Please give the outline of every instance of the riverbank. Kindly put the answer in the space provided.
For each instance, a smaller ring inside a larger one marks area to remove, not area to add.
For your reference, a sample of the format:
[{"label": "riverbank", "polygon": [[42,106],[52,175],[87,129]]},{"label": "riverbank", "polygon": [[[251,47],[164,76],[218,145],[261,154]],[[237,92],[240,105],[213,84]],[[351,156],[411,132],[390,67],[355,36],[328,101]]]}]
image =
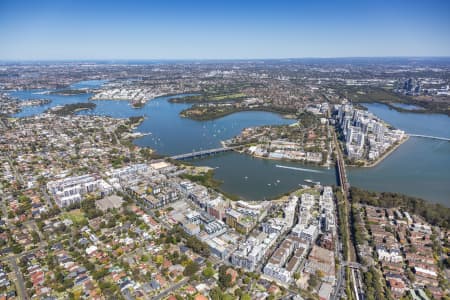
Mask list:
[{"label": "riverbank", "polygon": [[[181,178],[187,179],[191,181],[196,182],[219,193],[223,195],[229,199],[234,201],[239,200],[239,196],[228,193],[220,188],[223,182],[214,178],[214,169],[202,166],[204,172],[199,172],[198,170],[192,169],[196,171],[196,173],[192,174],[185,173],[180,175]],[[192,167],[193,166],[187,166]]]},{"label": "riverbank", "polygon": [[377,165],[381,162],[391,154],[395,151],[404,143],[409,139],[409,135],[406,135],[402,140],[389,149],[375,161],[368,164],[366,164],[363,166],[361,167],[368,168],[374,167]]},{"label": "riverbank", "polygon": [[136,108],[141,108],[145,106],[148,102],[161,97],[168,96],[164,93],[153,93],[140,90],[135,93],[129,93],[133,95],[123,95],[120,90],[115,89],[111,91],[105,91],[97,93],[88,98],[89,101],[126,101],[130,103],[131,107]]},{"label": "riverbank", "polygon": [[[450,117],[450,109],[446,107],[447,103],[441,102],[437,104],[432,107],[425,101],[401,102],[394,102],[384,101],[378,100],[380,101],[370,101],[358,102],[357,105],[366,109],[368,108],[364,104],[380,104],[385,105],[391,109],[401,113],[427,114],[442,114],[446,115]],[[413,109],[403,108],[398,105],[406,105],[418,107],[418,109]]]},{"label": "riverbank", "polygon": [[86,89],[67,89],[65,90],[58,90],[49,92],[50,96],[51,95],[69,96],[86,94],[90,93],[90,91]]},{"label": "riverbank", "polygon": [[205,111],[209,108],[197,107],[190,107],[180,112],[180,117],[186,118],[197,121],[209,121],[217,119],[236,113],[250,111],[256,111],[276,113],[287,119],[296,119],[295,115],[293,115],[291,111],[285,111],[274,108],[268,107],[258,107],[252,108],[246,107],[242,108],[230,107],[220,107],[222,108],[215,111]]},{"label": "riverbank", "polygon": [[[360,168],[370,168],[374,167],[380,163],[395,151],[404,143],[408,140],[410,136],[406,135],[402,140],[395,144],[380,156],[374,161],[369,163],[367,161],[364,165],[348,164],[349,167]],[[247,155],[251,157],[265,160],[278,161],[283,161],[288,162],[299,163],[325,168],[329,167],[328,163],[322,164],[317,163],[304,160],[299,160],[280,158],[251,154],[243,150],[239,150],[235,149],[236,152]],[[221,141],[221,145],[224,147],[228,147],[224,141]],[[246,147],[245,145],[241,147]]]},{"label": "riverbank", "polygon": [[218,102],[223,101],[231,101],[235,102],[247,98],[246,94],[241,93],[221,94],[213,94],[209,95],[201,93],[199,95],[199,91],[186,92],[193,95],[188,95],[181,97],[172,98],[168,100],[171,103],[178,103],[197,104],[201,104]]},{"label": "riverbank", "polygon": [[[378,103],[386,105],[392,109],[404,113],[427,114],[444,114],[450,117],[450,110],[448,97],[442,96],[409,96],[400,94],[388,89],[376,87],[367,87],[363,88],[359,87],[352,87],[348,86],[343,89],[347,92],[343,93],[343,90],[337,91],[347,98],[352,99],[353,103],[357,103],[361,104],[368,103]],[[392,105],[392,103],[396,103],[417,106],[424,108],[419,110],[411,110]]]},{"label": "riverbank", "polygon": [[147,118],[143,116],[137,116],[135,117],[129,117],[130,127],[131,129],[135,129]]},{"label": "riverbank", "polygon": [[[97,101],[97,106],[93,111],[89,111],[89,115],[105,115],[116,118],[125,118],[146,115],[145,119],[139,126],[137,130],[141,132],[151,132],[152,134],[134,140],[134,144],[168,156],[177,154],[190,152],[194,149],[208,149],[217,148],[221,140],[227,140],[239,134],[245,128],[269,125],[289,125],[292,121],[281,118],[278,114],[261,113],[256,111],[237,113],[211,122],[193,122],[188,119],[179,117],[179,112],[188,106],[181,104],[175,105],[168,102],[166,98],[160,98],[148,102],[144,107],[138,110],[134,109],[125,101]],[[448,205],[449,185],[449,175],[448,171],[450,144],[426,139],[410,138],[400,149],[376,168],[350,168],[348,177],[352,185],[370,190],[399,192]],[[337,184],[333,169],[324,169],[322,174],[315,174],[275,167],[276,161],[254,158],[247,155],[240,155],[235,151],[225,154],[192,161],[196,165],[206,165],[215,169],[215,178],[223,182],[220,189],[244,199],[253,200],[273,199],[278,195],[302,185],[304,179],[309,179],[330,185]],[[369,105],[369,110],[393,126],[411,133],[446,136],[446,130],[449,126],[449,118],[445,115],[414,114],[400,113],[383,105]],[[63,105],[68,103],[87,102],[88,95],[70,96],[50,95],[52,102],[49,106]],[[34,99],[36,91],[21,91],[11,94],[21,100]],[[48,106],[27,110],[16,117],[25,117],[38,114],[46,110]],[[301,164],[286,162],[287,165],[301,168]],[[149,152],[149,159],[158,155]],[[282,182],[274,185],[278,178]],[[86,111],[78,114],[85,115]]]},{"label": "riverbank", "polygon": [[[448,103],[442,102],[437,103],[426,101],[399,102],[393,102],[376,101],[375,103],[380,103],[385,105],[392,109],[393,109],[399,112],[409,113],[426,114],[445,114],[450,117],[450,110],[448,107]],[[410,105],[420,107],[420,109],[410,109],[404,108],[394,105],[395,103],[399,104]]]},{"label": "riverbank", "polygon": [[263,156],[252,154],[250,154],[246,152],[241,150],[239,153],[242,153],[250,156],[255,158],[267,160],[276,161],[287,162],[300,163],[313,166],[326,168],[327,166],[326,164],[322,165],[314,162],[303,160],[298,160],[282,158],[271,157],[267,156]]},{"label": "riverbank", "polygon": [[63,116],[74,114],[77,112],[85,110],[91,110],[95,108],[97,104],[93,103],[87,103],[81,102],[79,103],[67,104],[63,106],[56,106],[47,110],[48,111],[45,112]]}]

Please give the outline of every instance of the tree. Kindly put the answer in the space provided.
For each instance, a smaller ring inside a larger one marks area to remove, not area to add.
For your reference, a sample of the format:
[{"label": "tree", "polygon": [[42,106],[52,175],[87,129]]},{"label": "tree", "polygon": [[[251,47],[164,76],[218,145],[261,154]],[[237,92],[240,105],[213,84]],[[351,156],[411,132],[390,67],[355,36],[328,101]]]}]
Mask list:
[{"label": "tree", "polygon": [[12,250],[14,254],[18,254],[22,252],[24,250],[23,246],[22,246],[19,244],[15,244],[12,246]]},{"label": "tree", "polygon": [[228,267],[224,265],[222,265],[219,269],[219,285],[223,288],[228,288],[232,286],[232,279],[231,275],[227,273],[227,269]]},{"label": "tree", "polygon": [[238,289],[235,289],[234,294],[235,296],[240,298],[241,297],[243,293],[241,289],[240,288],[236,288]]},{"label": "tree", "polygon": [[161,255],[157,255],[155,258],[155,262],[158,266],[162,265],[162,264],[164,261],[164,257]]},{"label": "tree", "polygon": [[38,243],[40,240],[39,235],[36,231],[32,231],[31,233],[32,239],[34,244]]},{"label": "tree", "polygon": [[311,274],[308,280],[308,283],[310,287],[314,288],[318,285],[319,281],[316,275],[312,274]]},{"label": "tree", "polygon": [[200,268],[198,264],[194,261],[191,261],[185,268],[183,272],[183,275],[191,277],[196,273],[198,272]]},{"label": "tree", "polygon": [[33,285],[31,281],[27,281],[26,284],[26,286],[29,290],[32,286],[33,288]]},{"label": "tree", "polygon": [[320,279],[322,279],[324,276],[324,274],[321,270],[317,270],[316,272],[316,276]]},{"label": "tree", "polygon": [[223,296],[223,294],[222,290],[218,287],[215,287],[210,291],[209,296],[210,296],[212,300],[222,300]]},{"label": "tree", "polygon": [[204,277],[209,278],[213,277],[215,273],[214,269],[211,267],[206,267],[203,271],[202,273]]},{"label": "tree", "polygon": [[245,293],[246,294],[241,295],[240,300],[251,300],[251,296],[249,294]]}]

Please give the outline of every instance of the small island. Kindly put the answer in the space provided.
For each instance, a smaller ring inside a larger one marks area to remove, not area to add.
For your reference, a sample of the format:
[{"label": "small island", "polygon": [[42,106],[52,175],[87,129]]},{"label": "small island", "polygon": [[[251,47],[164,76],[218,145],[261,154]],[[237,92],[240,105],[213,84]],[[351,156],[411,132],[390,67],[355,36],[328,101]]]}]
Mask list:
[{"label": "small island", "polygon": [[245,111],[263,111],[277,113],[284,115],[292,115],[297,112],[297,108],[275,103],[272,101],[268,101],[262,97],[253,96],[249,93],[242,92],[246,88],[250,88],[251,85],[231,84],[225,87],[220,85],[212,87],[211,89],[202,91],[201,93],[192,95],[187,95],[180,97],[174,97],[168,100],[172,103],[179,103],[192,104],[192,106],[180,112],[181,117],[187,118],[199,121],[204,121],[217,119],[235,113]]},{"label": "small island", "polygon": [[281,114],[287,116],[292,116],[296,111],[295,109],[277,106],[255,102],[254,103],[255,99],[248,99],[241,102],[231,103],[206,103],[196,104],[180,112],[180,116],[183,117],[188,118],[199,121],[204,121],[217,119],[234,113],[246,111],[263,111],[276,113]]},{"label": "small island", "polygon": [[67,104],[63,106],[56,106],[46,111],[48,113],[64,116],[73,114],[79,111],[86,110],[90,110],[95,108],[97,104],[93,103],[76,103],[72,104]]}]

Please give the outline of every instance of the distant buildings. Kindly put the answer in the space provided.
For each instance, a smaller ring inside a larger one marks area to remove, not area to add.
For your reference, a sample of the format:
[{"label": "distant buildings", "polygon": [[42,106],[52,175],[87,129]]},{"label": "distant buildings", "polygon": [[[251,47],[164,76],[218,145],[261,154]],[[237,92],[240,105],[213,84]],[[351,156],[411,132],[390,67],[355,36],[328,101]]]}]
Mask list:
[{"label": "distant buildings", "polygon": [[396,91],[403,94],[413,96],[417,96],[421,95],[422,91],[422,87],[420,81],[413,78],[409,78],[403,81],[402,80],[398,81]]}]

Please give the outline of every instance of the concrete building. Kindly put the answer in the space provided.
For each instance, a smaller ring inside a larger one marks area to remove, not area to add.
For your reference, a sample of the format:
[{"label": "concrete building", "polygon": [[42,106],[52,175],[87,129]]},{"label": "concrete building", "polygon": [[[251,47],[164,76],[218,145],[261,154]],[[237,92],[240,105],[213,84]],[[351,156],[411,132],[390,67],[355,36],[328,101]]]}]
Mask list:
[{"label": "concrete building", "polygon": [[50,194],[54,197],[56,204],[60,207],[66,207],[76,203],[80,203],[82,200],[84,195],[88,193],[99,192],[102,196],[110,194],[113,190],[112,186],[106,182],[97,174],[89,174],[80,176],[69,177],[54,181],[47,182],[47,188]]}]

